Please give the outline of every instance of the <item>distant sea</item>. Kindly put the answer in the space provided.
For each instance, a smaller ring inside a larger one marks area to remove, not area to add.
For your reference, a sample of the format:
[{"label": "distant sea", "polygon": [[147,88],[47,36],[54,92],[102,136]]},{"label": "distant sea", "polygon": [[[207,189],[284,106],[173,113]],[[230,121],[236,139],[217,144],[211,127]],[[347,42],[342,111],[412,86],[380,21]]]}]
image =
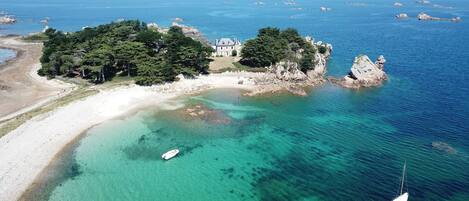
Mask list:
[{"label": "distant sea", "polygon": [[[367,54],[372,59],[384,54],[389,80],[382,87],[357,91],[344,89],[328,84],[312,90],[308,97],[297,97],[284,94],[258,97],[244,97],[238,90],[215,90],[193,97],[182,97],[173,104],[203,104],[224,114],[231,120],[228,124],[214,124],[210,122],[189,119],[172,111],[161,110],[164,106],[155,106],[125,118],[110,121],[90,129],[68,153],[72,156],[67,159],[61,175],[39,194],[46,200],[171,200],[367,200],[392,200],[397,194],[403,163],[408,162],[406,189],[410,194],[410,200],[433,201],[469,201],[469,50],[469,2],[459,0],[433,1],[428,5],[417,4],[414,0],[398,1],[405,5],[399,8],[393,6],[395,1],[381,0],[346,1],[297,1],[297,5],[287,5],[282,1],[265,0],[263,5],[256,5],[255,1],[237,0],[172,1],[148,0],[122,1],[60,0],[2,0],[0,8],[19,18],[19,24],[0,26],[0,34],[25,34],[42,30],[39,20],[50,16],[50,27],[66,31],[80,30],[84,26],[93,26],[123,18],[154,22],[167,27],[175,17],[183,18],[186,24],[197,27],[211,40],[221,37],[234,37],[244,40],[254,37],[259,28],[269,26],[297,28],[301,33],[332,44],[334,51],[328,67],[328,75],[341,76],[347,73],[356,55]],[[418,21],[414,16],[423,11],[438,17],[460,17],[464,20],[459,23],[428,21]],[[181,156],[164,163],[159,155],[172,148],[181,148]],[[443,142],[455,149],[455,154],[432,148],[432,142]],[[393,17],[400,12],[408,13],[409,19],[397,20]],[[319,12],[319,6],[331,7],[331,12]]]}]

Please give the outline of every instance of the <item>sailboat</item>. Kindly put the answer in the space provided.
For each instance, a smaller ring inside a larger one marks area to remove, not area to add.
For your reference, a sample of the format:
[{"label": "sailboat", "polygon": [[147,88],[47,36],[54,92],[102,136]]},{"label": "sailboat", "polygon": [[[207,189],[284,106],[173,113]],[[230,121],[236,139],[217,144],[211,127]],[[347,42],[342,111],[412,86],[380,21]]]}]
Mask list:
[{"label": "sailboat", "polygon": [[406,165],[406,161],[403,168],[402,177],[400,188],[400,191],[399,196],[394,199],[393,201],[408,201],[409,194],[407,193],[409,192],[405,192],[405,194],[403,191],[405,179]]}]

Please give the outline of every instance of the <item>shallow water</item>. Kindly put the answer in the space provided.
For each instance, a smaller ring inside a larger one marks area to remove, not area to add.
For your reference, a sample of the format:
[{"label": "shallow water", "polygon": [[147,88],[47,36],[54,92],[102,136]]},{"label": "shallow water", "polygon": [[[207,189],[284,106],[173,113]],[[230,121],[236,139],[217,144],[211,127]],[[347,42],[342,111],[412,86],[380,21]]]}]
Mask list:
[{"label": "shallow water", "polygon": [[16,56],[16,52],[12,50],[8,49],[1,49],[0,47],[0,64],[1,64],[8,60],[9,59],[10,59]]},{"label": "shallow water", "polygon": [[[392,7],[393,1],[337,1],[331,2],[297,1],[302,10],[295,10],[279,1],[265,1],[265,6],[255,6],[253,1],[217,1],[213,0],[197,1],[186,0],[171,2],[141,0],[131,1],[58,1],[8,0],[0,2],[0,7],[17,16],[21,20],[17,25],[0,26],[0,33],[24,33],[41,30],[39,19],[51,17],[50,26],[68,31],[112,21],[118,18],[137,18],[148,22],[155,21],[166,26],[175,17],[184,18],[187,24],[196,26],[211,39],[228,36],[246,39],[254,36],[258,28],[266,26],[291,27],[333,44],[334,51],[328,67],[328,75],[345,75],[356,55],[363,53],[374,59],[382,53],[387,58],[386,69],[391,79],[381,88],[353,91],[338,88],[328,84],[313,90],[308,97],[294,97],[286,95],[248,98],[235,91],[217,90],[189,99],[182,99],[188,104],[202,103],[210,107],[222,111],[232,119],[229,124],[214,125],[203,121],[194,121],[171,111],[146,111],[124,119],[111,121],[91,129],[75,150],[75,156],[67,179],[51,190],[49,200],[374,200],[391,200],[398,190],[400,171],[405,160],[408,164],[408,189],[412,200],[469,200],[469,159],[469,102],[468,68],[469,22],[469,3],[461,1],[431,1],[437,4],[454,7],[450,9],[415,4],[413,0],[400,1],[406,6],[399,8]],[[440,17],[460,16],[464,19],[461,23],[440,22],[419,22],[413,17],[422,11]],[[166,163],[158,159],[162,153],[175,147],[181,148],[182,155]],[[436,141],[445,142],[456,150],[456,154],[433,149],[431,143]],[[399,12],[407,12],[411,19],[397,21],[392,17]],[[332,8],[331,12],[321,13],[318,8],[323,5]]]},{"label": "shallow water", "polygon": [[[250,98],[244,97],[236,90],[213,90],[196,97],[182,99],[186,105],[202,104],[212,109],[221,110],[231,121],[227,124],[218,124],[192,118],[179,111],[145,111],[124,119],[109,121],[90,130],[74,151],[78,171],[71,172],[72,177],[55,188],[48,200],[268,200],[390,200],[396,195],[399,185],[399,178],[404,160],[408,163],[408,188],[413,200],[469,200],[469,175],[464,168],[469,166],[467,150],[467,140],[449,141],[457,150],[456,155],[432,149],[431,142],[442,139],[431,135],[432,126],[422,126],[424,112],[395,109],[379,110],[383,105],[378,101],[388,91],[378,90],[362,93],[355,93],[329,86],[316,90],[310,97],[294,97],[286,95]],[[178,157],[166,162],[160,159],[161,154],[173,148],[178,148],[182,151]]]}]

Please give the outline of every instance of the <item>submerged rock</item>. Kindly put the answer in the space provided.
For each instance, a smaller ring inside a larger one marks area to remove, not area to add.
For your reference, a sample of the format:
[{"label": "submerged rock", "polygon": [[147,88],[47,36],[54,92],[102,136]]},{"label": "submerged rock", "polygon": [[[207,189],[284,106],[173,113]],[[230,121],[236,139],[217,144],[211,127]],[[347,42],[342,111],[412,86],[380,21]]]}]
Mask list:
[{"label": "submerged rock", "polygon": [[361,55],[356,57],[352,66],[349,74],[343,78],[339,79],[332,77],[328,79],[333,83],[346,88],[351,88],[356,89],[364,87],[371,87],[378,86],[382,85],[382,82],[386,80],[387,76],[384,70],[384,65],[386,61],[383,55],[380,56],[374,64],[367,55]]},{"label": "submerged rock", "polygon": [[432,142],[432,148],[440,151],[443,151],[450,154],[455,154],[458,152],[455,149],[448,144],[444,142]]},{"label": "submerged rock", "polygon": [[228,117],[222,110],[212,109],[204,105],[199,104],[197,105],[188,107],[180,111],[186,118],[203,120],[204,121],[208,123],[215,124],[230,124],[232,119]]}]

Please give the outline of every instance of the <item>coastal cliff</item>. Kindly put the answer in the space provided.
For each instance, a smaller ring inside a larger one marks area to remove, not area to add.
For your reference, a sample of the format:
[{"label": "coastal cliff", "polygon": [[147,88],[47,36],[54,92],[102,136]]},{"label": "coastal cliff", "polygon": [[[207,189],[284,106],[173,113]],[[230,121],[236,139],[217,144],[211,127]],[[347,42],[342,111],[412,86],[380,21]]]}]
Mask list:
[{"label": "coastal cliff", "polygon": [[345,88],[357,89],[365,87],[372,87],[381,86],[384,81],[387,80],[387,76],[384,70],[384,65],[386,61],[382,55],[377,59],[375,63],[372,62],[367,55],[361,55],[356,57],[349,73],[349,74],[340,79],[335,78],[330,76],[328,79],[331,83],[341,86]]}]

